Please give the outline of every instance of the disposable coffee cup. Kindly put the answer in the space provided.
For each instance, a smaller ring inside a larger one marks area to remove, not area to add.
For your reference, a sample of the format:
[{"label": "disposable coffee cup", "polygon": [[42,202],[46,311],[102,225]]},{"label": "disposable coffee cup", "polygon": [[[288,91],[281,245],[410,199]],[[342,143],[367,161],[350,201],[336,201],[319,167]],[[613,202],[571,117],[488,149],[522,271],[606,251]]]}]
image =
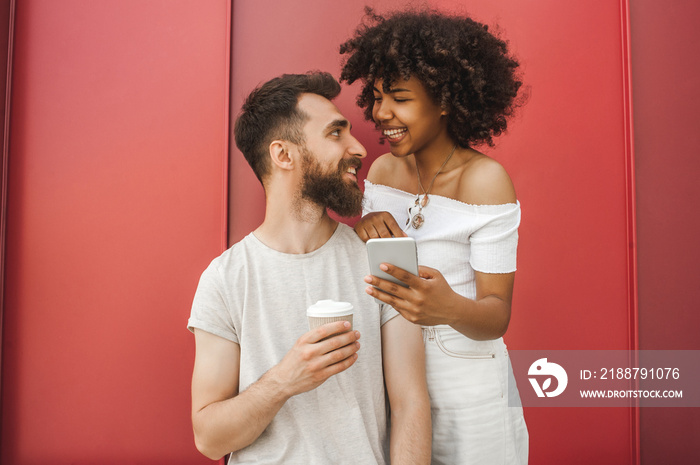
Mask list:
[{"label": "disposable coffee cup", "polygon": [[348,321],[351,326],[349,330],[352,330],[353,320],[353,307],[351,303],[331,300],[320,300],[307,309],[307,315],[310,330],[314,329],[319,326],[329,323],[340,321]]}]

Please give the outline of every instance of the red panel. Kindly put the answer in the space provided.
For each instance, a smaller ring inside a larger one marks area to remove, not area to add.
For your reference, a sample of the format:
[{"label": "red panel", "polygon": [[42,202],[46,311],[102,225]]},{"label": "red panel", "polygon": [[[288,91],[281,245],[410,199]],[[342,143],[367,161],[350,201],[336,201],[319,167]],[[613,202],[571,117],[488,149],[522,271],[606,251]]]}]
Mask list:
[{"label": "red panel", "polygon": [[[364,3],[359,1],[330,2],[321,0],[286,1],[272,0],[243,0],[234,2],[233,23],[233,43],[231,103],[234,115],[238,113],[245,97],[256,85],[283,73],[301,73],[314,69],[329,71],[339,78],[340,66],[339,44],[350,35],[362,15]],[[261,186],[243,157],[234,144],[231,157],[230,176],[229,243],[233,244],[241,239],[260,224],[264,217],[264,194]],[[371,126],[363,123],[361,112],[354,105],[357,88],[343,91],[335,102],[354,123],[354,134],[367,144],[378,147]],[[404,1],[390,0],[381,4],[399,7],[404,5]],[[365,168],[359,177],[364,179]]]},{"label": "red panel", "polygon": [[[530,100],[513,122],[508,133],[489,154],[503,163],[513,178],[523,210],[513,316],[506,340],[513,349],[632,349],[635,307],[632,238],[631,158],[626,59],[626,1],[597,0],[582,2],[497,0],[445,1],[429,2],[442,10],[467,12],[487,24],[499,24],[521,62]],[[365,1],[327,2],[316,0],[288,2],[241,0],[234,3],[233,108],[237,110],[247,92],[256,84],[281,73],[321,69],[340,74],[339,44],[351,34],[363,15]],[[623,464],[636,462],[635,419],[630,409],[567,409],[526,409],[531,438],[531,463]],[[264,204],[261,188],[238,152],[234,151],[232,170],[230,241],[237,241],[261,222]],[[337,105],[354,123],[354,132],[370,152],[365,165],[387,149],[379,145],[371,124],[364,122],[354,103],[357,86],[342,93]],[[404,1],[374,2],[380,12],[404,7]]]},{"label": "red panel", "polygon": [[228,57],[230,2],[188,0],[52,1],[26,0],[17,6],[11,144],[6,297],[3,360],[2,464],[47,463],[210,463],[195,450],[191,429],[189,387],[194,353],[193,339],[184,327],[199,274],[224,243],[225,182],[228,122]]},{"label": "red panel", "polygon": [[7,192],[9,153],[9,120],[11,80],[10,76],[12,65],[12,56],[14,33],[15,0],[1,0],[0,5],[0,132],[1,149],[0,164],[0,396],[2,389],[2,339],[4,296],[5,257]]},{"label": "red panel", "polygon": [[[640,348],[652,350],[699,350],[700,344],[698,337],[700,289],[697,283],[700,248],[696,245],[700,232],[700,217],[697,213],[700,191],[697,176],[700,170],[697,148],[700,144],[700,134],[697,129],[697,111],[700,104],[700,92],[697,81],[700,66],[697,45],[700,41],[697,20],[700,16],[700,4],[692,1],[679,1],[666,4],[648,0],[635,0],[631,5],[635,132],[639,242],[639,328]],[[657,408],[641,410],[641,438],[643,463],[683,464],[700,462],[700,408]]]}]

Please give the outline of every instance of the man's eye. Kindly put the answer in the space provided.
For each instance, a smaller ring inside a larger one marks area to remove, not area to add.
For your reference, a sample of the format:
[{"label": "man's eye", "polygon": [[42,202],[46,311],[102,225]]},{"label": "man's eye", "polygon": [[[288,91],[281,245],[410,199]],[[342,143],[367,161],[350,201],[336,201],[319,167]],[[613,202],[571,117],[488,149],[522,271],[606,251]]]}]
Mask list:
[{"label": "man's eye", "polygon": [[337,130],[334,130],[329,134],[337,137],[341,136],[340,135],[340,129],[335,129]]}]

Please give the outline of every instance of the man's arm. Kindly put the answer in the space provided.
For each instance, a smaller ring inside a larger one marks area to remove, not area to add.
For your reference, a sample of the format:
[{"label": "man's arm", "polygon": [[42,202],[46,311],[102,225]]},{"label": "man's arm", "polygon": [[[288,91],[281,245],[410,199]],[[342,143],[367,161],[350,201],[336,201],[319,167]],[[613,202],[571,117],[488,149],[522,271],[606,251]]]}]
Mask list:
[{"label": "man's arm", "polygon": [[282,360],[243,392],[239,393],[240,347],[235,343],[195,328],[196,353],[192,384],[192,418],[196,447],[207,457],[216,460],[230,452],[239,450],[253,443],[263,432],[286,401],[294,395],[316,388],[331,376],[349,368],[357,358],[359,331],[350,331],[323,341],[328,336],[349,329],[349,322],[335,322],[317,328],[304,334]]},{"label": "man's arm", "polygon": [[420,326],[412,324],[399,315],[382,326],[382,343],[384,375],[391,408],[391,426],[390,449],[391,463],[396,465],[409,464],[429,464],[431,459],[431,449],[432,437],[430,404],[426,381],[424,345]]}]

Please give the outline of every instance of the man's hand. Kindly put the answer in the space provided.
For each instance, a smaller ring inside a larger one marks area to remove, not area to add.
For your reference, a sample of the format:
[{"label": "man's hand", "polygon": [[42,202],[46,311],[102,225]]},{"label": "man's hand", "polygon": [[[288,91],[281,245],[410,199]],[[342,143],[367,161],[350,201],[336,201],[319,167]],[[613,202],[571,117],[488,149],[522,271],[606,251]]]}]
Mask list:
[{"label": "man's hand", "polygon": [[358,356],[357,352],[360,347],[359,339],[360,335],[359,331],[349,331],[350,323],[343,321],[323,325],[308,332],[301,336],[279,364],[271,369],[268,375],[283,386],[288,396],[292,396],[309,391],[319,386],[330,377],[344,371],[354,364]]},{"label": "man's hand", "polygon": [[350,323],[343,321],[323,325],[302,335],[282,361],[273,367],[256,382],[239,394],[240,348],[237,344],[201,330],[195,330],[195,338],[197,347],[192,385],[193,423],[197,448],[209,458],[217,460],[227,453],[241,449],[251,444],[259,437],[288,399],[292,396],[316,388],[330,377],[347,369],[356,361],[360,335],[359,331],[349,331]]},{"label": "man's hand", "polygon": [[358,236],[365,242],[370,239],[377,238],[406,237],[406,235],[394,218],[389,212],[382,211],[369,213],[360,219],[356,224],[354,229]]}]

